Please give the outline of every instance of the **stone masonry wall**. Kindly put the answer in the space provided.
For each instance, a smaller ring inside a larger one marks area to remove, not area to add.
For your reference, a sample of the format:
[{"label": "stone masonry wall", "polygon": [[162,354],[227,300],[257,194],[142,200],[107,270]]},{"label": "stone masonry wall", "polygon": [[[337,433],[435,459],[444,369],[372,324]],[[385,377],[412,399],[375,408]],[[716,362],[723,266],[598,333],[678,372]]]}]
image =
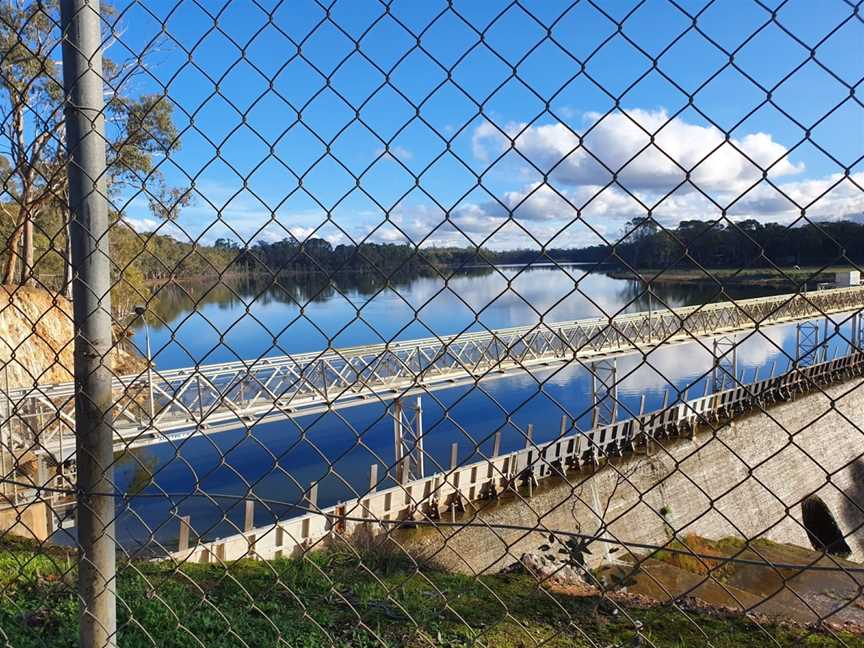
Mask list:
[{"label": "stone masonry wall", "polygon": [[[605,518],[608,534],[622,541],[655,545],[664,543],[674,534],[694,533],[715,540],[723,537],[762,538],[807,547],[811,546],[802,522],[801,502],[810,495],[819,495],[835,517],[857,562],[864,559],[864,382],[857,378],[771,407],[767,412],[752,413],[715,429],[703,425],[691,439],[670,439],[656,443],[650,455],[640,454],[614,460],[593,472],[569,473],[567,477],[532,493],[510,494],[498,500],[479,504],[475,521],[490,527],[448,527],[406,533],[405,542],[451,569],[469,572],[497,571],[543,543],[550,530],[593,533]],[[498,528],[494,525],[537,526],[537,532]],[[592,545],[593,560],[600,561],[608,547]]]}]

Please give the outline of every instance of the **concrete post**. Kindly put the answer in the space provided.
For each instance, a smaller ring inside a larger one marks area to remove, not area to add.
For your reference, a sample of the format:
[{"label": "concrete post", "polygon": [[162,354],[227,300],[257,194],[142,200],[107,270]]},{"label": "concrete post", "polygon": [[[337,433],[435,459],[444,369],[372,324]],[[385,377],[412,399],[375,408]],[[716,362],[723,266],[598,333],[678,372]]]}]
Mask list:
[{"label": "concrete post", "polygon": [[178,551],[183,552],[189,548],[190,540],[190,534],[191,520],[190,516],[181,516],[179,519],[179,528]]},{"label": "concrete post", "polygon": [[592,362],[590,368],[592,387],[592,430],[601,426],[614,424],[617,420],[618,410],[618,395],[617,362],[615,358],[609,358]]},{"label": "concrete post", "polygon": [[[450,464],[451,478],[456,471],[458,464],[458,442],[453,442],[451,446]],[[454,477],[452,485],[455,491],[453,495],[450,508],[451,516],[451,522],[455,522],[456,518],[456,504],[459,498],[458,483]]]},{"label": "concrete post", "polygon": [[104,122],[104,97],[99,0],[60,0],[61,17],[66,137],[68,166],[71,260],[74,273],[73,292],[73,313],[75,340],[74,374],[76,385],[75,409],[76,413],[78,512],[78,537],[81,553],[79,567],[79,644],[84,648],[114,648],[116,644],[116,565],[114,527],[115,511],[113,479],[113,429],[111,373],[108,362],[112,344],[109,249]]},{"label": "concrete post", "polygon": [[245,501],[244,522],[244,533],[249,533],[254,527],[254,515],[255,501],[250,499]]},{"label": "concrete post", "polygon": [[404,483],[408,480],[405,462],[402,405],[401,400],[397,398],[393,403],[394,441],[396,476],[396,481],[400,484]]},{"label": "concrete post", "polygon": [[415,407],[415,415],[414,446],[413,450],[416,455],[417,468],[418,474],[416,477],[423,478],[425,475],[425,467],[424,438],[422,407],[422,396],[417,396]]},{"label": "concrete post", "polygon": [[369,492],[370,494],[376,492],[378,483],[378,463],[373,463],[370,468],[370,475]]},{"label": "concrete post", "polygon": [[200,371],[196,366],[196,376],[198,396],[199,414],[199,426],[203,426],[204,422],[204,416],[203,395],[201,383],[201,378]]},{"label": "concrete post", "polygon": [[[14,466],[14,457],[12,453],[12,438],[13,434],[11,417],[12,411],[10,399],[10,390],[8,374],[8,363],[4,365],[5,387],[4,400],[4,419],[5,425],[0,425],[0,473],[5,478],[11,476],[12,469]],[[0,492],[5,498],[14,493],[14,487],[4,479],[2,482],[2,489]]]},{"label": "concrete post", "polygon": [[853,352],[860,349],[862,342],[861,338],[862,328],[862,314],[860,311],[853,314],[851,320],[851,345],[852,349],[849,351]]}]

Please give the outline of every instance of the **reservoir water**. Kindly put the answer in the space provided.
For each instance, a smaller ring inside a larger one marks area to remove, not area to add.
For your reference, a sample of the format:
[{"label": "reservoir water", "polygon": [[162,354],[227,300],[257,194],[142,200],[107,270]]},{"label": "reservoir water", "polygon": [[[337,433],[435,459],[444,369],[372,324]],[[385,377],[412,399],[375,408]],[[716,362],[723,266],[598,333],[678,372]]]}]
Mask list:
[{"label": "reservoir water", "polygon": [[[350,275],[327,281],[316,275],[274,280],[232,280],[212,287],[205,284],[171,285],[157,291],[147,310],[156,369],[164,369],[438,335],[610,315],[648,309],[648,299],[639,282],[617,279],[569,265],[498,268],[460,272],[452,276],[413,276],[387,282],[368,275]],[[128,550],[149,552],[176,547],[180,516],[190,516],[194,534],[208,540],[236,533],[242,526],[245,506],[241,498],[251,492],[262,501],[255,506],[255,523],[260,526],[298,513],[293,507],[313,482],[318,483],[318,504],[323,507],[367,491],[371,464],[377,463],[379,476],[385,476],[394,459],[392,420],[385,401],[343,410],[143,448],[118,455],[115,470],[118,499],[117,539]],[[449,465],[451,443],[457,442],[462,462],[490,454],[495,434],[500,431],[502,453],[524,447],[526,426],[533,423],[535,443],[557,436],[563,414],[583,429],[590,427],[591,377],[585,367],[576,365],[427,394],[423,398],[424,438],[427,472]],[[644,394],[648,410],[660,407],[667,391],[671,403],[689,388],[691,396],[701,395],[713,365],[710,340],[617,358],[621,419],[636,411]],[[739,335],[738,367],[745,381],[750,381],[758,367],[764,378],[774,362],[782,371],[794,354],[796,328],[792,324]],[[729,288],[725,295],[712,283],[655,284],[650,306],[653,310],[775,293],[768,287]],[[845,352],[847,331],[831,324],[830,352]],[[133,340],[140,349],[145,349],[143,328],[137,327]],[[70,541],[75,528],[58,531],[58,541]]]}]

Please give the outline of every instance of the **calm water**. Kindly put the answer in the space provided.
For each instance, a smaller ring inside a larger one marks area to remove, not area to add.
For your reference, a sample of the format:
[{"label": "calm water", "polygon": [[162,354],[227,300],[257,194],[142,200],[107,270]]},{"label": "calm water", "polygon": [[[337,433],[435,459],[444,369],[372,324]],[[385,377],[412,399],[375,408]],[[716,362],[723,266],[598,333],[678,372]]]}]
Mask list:
[{"label": "calm water", "polygon": [[[210,288],[200,285],[161,289],[149,307],[154,360],[160,369],[387,341],[564,320],[648,309],[639,284],[568,266],[564,269],[549,267],[510,267],[462,273],[451,278],[414,277],[387,284],[366,276],[347,276],[326,283],[319,276],[282,280],[278,285],[246,280]],[[382,477],[393,460],[393,433],[386,402],[231,432],[141,449],[118,458],[115,478],[119,492],[133,494],[118,517],[118,538],[129,550],[151,544],[153,539],[170,547],[177,544],[178,516],[190,515],[194,531],[207,539],[233,534],[242,523],[243,502],[217,495],[239,496],[250,490],[269,504],[256,506],[257,525],[292,515],[292,506],[313,481],[318,481],[319,505],[327,506],[367,489],[371,464],[378,463]],[[590,376],[582,366],[571,367],[437,392],[423,396],[427,470],[448,465],[451,444],[458,441],[461,460],[490,451],[495,432],[502,431],[502,452],[524,447],[526,424],[534,424],[536,442],[557,436],[563,413],[589,428],[591,391]],[[627,410],[637,411],[643,393],[649,409],[658,407],[669,390],[671,402],[688,387],[692,395],[701,394],[713,363],[707,341],[704,347],[696,343],[618,359],[620,418],[629,417]],[[765,375],[773,362],[784,368],[795,347],[795,326],[781,326],[739,337],[738,366],[748,381],[759,366]],[[690,283],[655,287],[654,309],[723,300],[714,287]],[[729,297],[740,298],[770,294],[770,288],[730,290]],[[133,340],[144,349],[143,331],[138,330]],[[196,487],[212,498],[187,495]],[[835,339],[831,345],[841,350],[846,344]]]}]

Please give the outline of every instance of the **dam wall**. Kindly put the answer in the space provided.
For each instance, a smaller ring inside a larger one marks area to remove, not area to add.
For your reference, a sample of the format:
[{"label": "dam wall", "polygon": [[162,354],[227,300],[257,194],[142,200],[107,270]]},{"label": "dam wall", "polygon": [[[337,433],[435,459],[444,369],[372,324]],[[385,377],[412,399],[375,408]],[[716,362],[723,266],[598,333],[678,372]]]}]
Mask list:
[{"label": "dam wall", "polygon": [[[776,404],[762,412],[751,412],[715,427],[698,425],[691,438],[672,437],[656,440],[651,454],[634,453],[612,459],[595,469],[552,480],[529,498],[514,495],[481,508],[476,517],[484,526],[437,529],[436,534],[416,532],[409,546],[454,570],[473,572],[496,571],[548,541],[548,533],[558,531],[593,534],[625,543],[656,546],[692,533],[707,538],[765,539],[811,548],[814,520],[804,520],[805,502],[821,501],[839,528],[851,552],[849,559],[864,562],[864,386],[858,378]],[[616,543],[594,542],[589,562],[603,562]],[[532,533],[507,527],[535,527]]]}]

